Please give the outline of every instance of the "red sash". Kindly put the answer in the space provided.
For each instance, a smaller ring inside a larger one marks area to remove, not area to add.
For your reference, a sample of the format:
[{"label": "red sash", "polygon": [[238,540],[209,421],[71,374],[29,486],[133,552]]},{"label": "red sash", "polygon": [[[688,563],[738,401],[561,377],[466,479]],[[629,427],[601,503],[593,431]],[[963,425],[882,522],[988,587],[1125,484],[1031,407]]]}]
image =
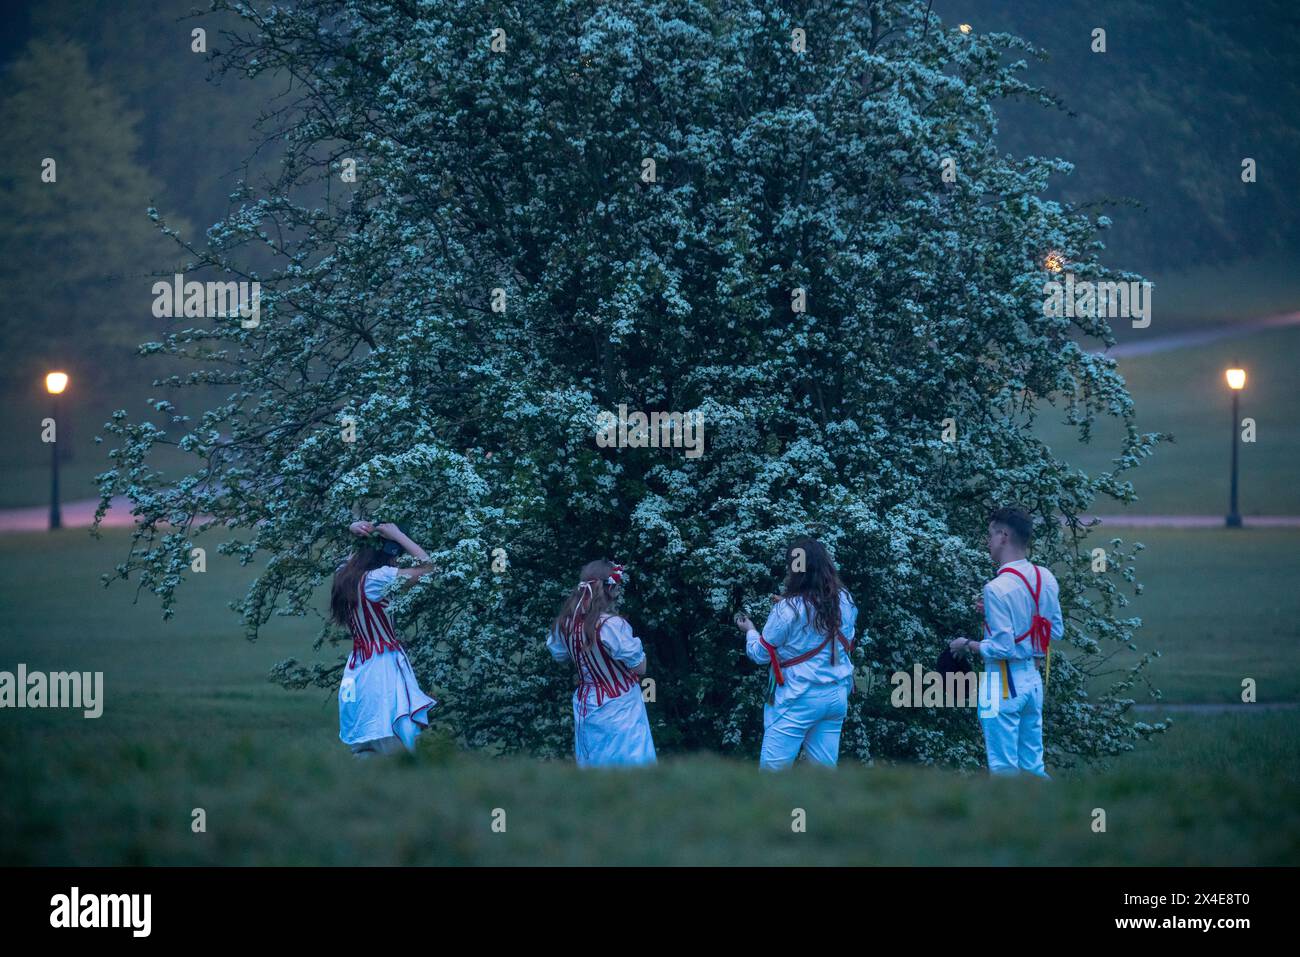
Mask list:
[{"label": "red sash", "polygon": [[[814,649],[784,661],[780,660],[776,647],[769,644],[760,633],[760,642],[769,655],[773,674],[777,685],[784,685],[784,676],[782,669],[796,665],[812,659],[830,644],[831,648],[831,661],[833,665],[836,661],[836,647],[829,636]],[[853,648],[853,642],[848,640],[837,630],[834,637],[845,650],[847,654],[851,655]]]},{"label": "red sash", "polygon": [[[1031,647],[1035,653],[1046,654],[1051,640],[1052,629],[1050,621],[1038,613],[1042,586],[1041,569],[1035,564],[1036,586],[1031,586],[1027,578],[1019,570],[1006,566],[999,570],[998,575],[1008,572],[1012,573],[1024,583],[1034,601],[1034,610],[1031,620],[1030,628],[1024,633],[1013,640],[1018,644],[1028,636],[1031,640]],[[990,631],[985,621],[985,632]]]}]

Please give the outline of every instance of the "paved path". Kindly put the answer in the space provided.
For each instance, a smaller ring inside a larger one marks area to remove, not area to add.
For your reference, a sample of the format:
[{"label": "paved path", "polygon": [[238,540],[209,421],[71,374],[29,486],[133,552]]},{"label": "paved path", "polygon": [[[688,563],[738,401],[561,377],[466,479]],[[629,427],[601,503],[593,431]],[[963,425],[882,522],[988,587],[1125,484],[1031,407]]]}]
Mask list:
[{"label": "paved path", "polygon": [[[1083,521],[1100,520],[1100,528],[1221,528],[1225,527],[1225,517],[1220,515],[1149,515],[1123,513],[1114,515],[1090,516]],[[1242,516],[1243,527],[1300,528],[1300,516],[1286,515],[1282,516]]]},{"label": "paved path", "polygon": [[1188,348],[1290,326],[1300,325],[1300,311],[1231,323],[1216,325],[1211,328],[1192,330],[1161,336],[1145,337],[1124,342],[1106,350],[1093,350],[1117,358],[1152,354]]},{"label": "paved path", "polygon": [[[1224,528],[1224,517],[1220,515],[1160,515],[1118,514],[1086,517],[1085,521],[1100,519],[1100,528]],[[21,508],[0,509],[0,533],[41,531],[47,529],[49,509],[45,505]],[[98,504],[97,498],[62,504],[62,524],[67,528],[90,527]],[[114,528],[131,527],[135,522],[129,501],[124,497],[115,497],[103,523],[104,527]],[[1300,516],[1243,516],[1244,527],[1279,528],[1300,528]]]},{"label": "paved path", "polygon": [[[49,515],[49,505],[0,510],[0,533],[41,531],[48,529]],[[92,525],[95,512],[99,503],[98,498],[78,501],[61,503],[62,524],[66,528],[86,528]],[[106,527],[131,527],[135,522],[130,503],[125,497],[117,497],[112,500],[110,509],[102,524]]]},{"label": "paved path", "polygon": [[1250,704],[1240,703],[1190,703],[1162,705],[1158,704],[1133,705],[1132,711],[1146,713],[1186,713],[1211,715],[1228,714],[1242,714],[1260,712],[1290,711],[1300,709],[1300,702],[1258,702]]}]

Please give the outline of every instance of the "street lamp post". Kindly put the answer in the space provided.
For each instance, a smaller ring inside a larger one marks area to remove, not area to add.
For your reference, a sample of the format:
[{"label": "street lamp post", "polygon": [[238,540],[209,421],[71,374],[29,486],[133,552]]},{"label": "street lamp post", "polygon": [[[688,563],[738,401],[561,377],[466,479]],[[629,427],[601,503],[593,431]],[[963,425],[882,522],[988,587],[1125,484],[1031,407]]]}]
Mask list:
[{"label": "street lamp post", "polygon": [[1225,372],[1226,379],[1232,393],[1231,458],[1230,510],[1226,518],[1226,527],[1241,527],[1242,521],[1238,506],[1238,493],[1239,401],[1240,393],[1246,383],[1246,373],[1244,369],[1230,368]]},{"label": "street lamp post", "polygon": [[58,397],[66,389],[68,382],[68,374],[61,372],[49,372],[45,379],[46,388],[51,397],[52,419],[54,423],[54,439],[51,443],[51,498],[49,520],[49,529],[54,530],[61,528],[61,517],[59,488],[58,417]]}]

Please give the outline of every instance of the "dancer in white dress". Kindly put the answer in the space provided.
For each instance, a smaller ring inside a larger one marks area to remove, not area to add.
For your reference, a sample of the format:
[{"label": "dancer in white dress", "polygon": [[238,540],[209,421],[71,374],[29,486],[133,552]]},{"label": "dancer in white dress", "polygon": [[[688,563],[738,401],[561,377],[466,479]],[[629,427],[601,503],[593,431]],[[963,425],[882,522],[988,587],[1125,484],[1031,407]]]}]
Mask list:
[{"label": "dancer in white dress", "polygon": [[646,655],[629,622],[617,614],[625,577],[622,567],[606,560],[588,563],[582,570],[581,579],[562,606],[546,643],[556,661],[572,661],[577,668],[578,685],[573,696],[576,762],[581,767],[655,764],[656,754],[639,681],[646,673]]},{"label": "dancer in white dress", "polygon": [[[368,539],[335,574],[331,599],[331,614],[336,623],[348,625],[354,646],[342,676],[339,693],[340,738],[358,757],[414,750],[416,735],[428,725],[428,712],[437,702],[421,690],[387,609],[389,592],[402,580],[421,577],[436,570],[425,551],[391,523],[375,526],[368,522],[355,522],[349,530]],[[417,567],[397,568],[394,563],[403,550],[421,563]]]}]

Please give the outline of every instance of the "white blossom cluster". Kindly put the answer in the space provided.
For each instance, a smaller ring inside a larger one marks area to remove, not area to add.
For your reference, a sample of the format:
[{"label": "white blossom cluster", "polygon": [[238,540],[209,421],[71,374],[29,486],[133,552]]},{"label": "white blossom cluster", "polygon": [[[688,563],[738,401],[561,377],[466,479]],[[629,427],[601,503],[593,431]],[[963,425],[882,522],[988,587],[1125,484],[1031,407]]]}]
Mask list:
[{"label": "white blossom cluster", "polygon": [[[1103,320],[1043,316],[1044,255],[1065,256],[1076,276],[1133,280],[1098,263],[1105,220],[1042,198],[1061,160],[999,154],[994,104],[1002,98],[1052,99],[1019,79],[1026,44],[1012,36],[964,34],[911,0],[794,6],[762,0],[488,3],[471,0],[297,0],[270,5],[217,0],[247,24],[222,44],[225,72],[283,76],[287,94],[267,110],[266,141],[284,150],[280,181],[239,191],[233,212],[193,245],[189,271],[262,282],[262,320],[255,330],[228,323],[184,329],[142,349],[183,361],[189,382],[225,386],[230,399],[192,418],[165,406],[161,423],[116,421],[115,468],[100,479],[103,495],[129,494],[145,522],[120,576],[136,575],[170,607],[194,541],[219,535],[224,553],[263,563],[240,607],[251,639],[272,614],[320,614],[319,592],[349,544],[345,526],[356,516],[400,523],[443,570],[404,592],[394,611],[422,680],[444,704],[439,717],[468,746],[560,754],[570,746],[569,675],[551,663],[542,643],[558,604],[588,559],[622,560],[632,574],[625,611],[647,646],[657,697],[649,709],[659,747],[754,753],[766,676],[744,661],[731,613],[747,607],[760,623],[789,539],[811,533],[828,543],[860,608],[857,662],[863,681],[934,660],[949,638],[978,630],[974,601],[991,570],[981,544],[990,506],[1018,500],[1042,520],[1035,558],[1058,573],[1068,644],[1055,658],[1047,706],[1052,764],[1119,753],[1159,727],[1131,723],[1126,712],[1141,666],[1101,694],[1084,684],[1107,655],[1131,642],[1136,622],[1122,612],[1133,580],[1131,550],[1113,541],[1104,575],[1088,565],[1095,538],[1076,522],[1098,496],[1132,500],[1126,476],[1159,438],[1140,434],[1115,364],[1082,343],[1112,340]],[[852,697],[842,750],[855,756],[975,766],[983,754],[970,714],[891,708],[884,680]],[[710,428],[707,452],[696,459],[662,448],[601,448],[595,440],[599,414],[618,407],[699,410]],[[1086,437],[1098,415],[1121,420],[1128,435],[1109,474],[1087,476],[1057,458],[1031,431],[1042,413],[1065,416]],[[160,476],[149,465],[150,448],[165,437],[195,455],[192,474]],[[337,683],[339,669],[285,662],[276,673],[288,685]]]}]

